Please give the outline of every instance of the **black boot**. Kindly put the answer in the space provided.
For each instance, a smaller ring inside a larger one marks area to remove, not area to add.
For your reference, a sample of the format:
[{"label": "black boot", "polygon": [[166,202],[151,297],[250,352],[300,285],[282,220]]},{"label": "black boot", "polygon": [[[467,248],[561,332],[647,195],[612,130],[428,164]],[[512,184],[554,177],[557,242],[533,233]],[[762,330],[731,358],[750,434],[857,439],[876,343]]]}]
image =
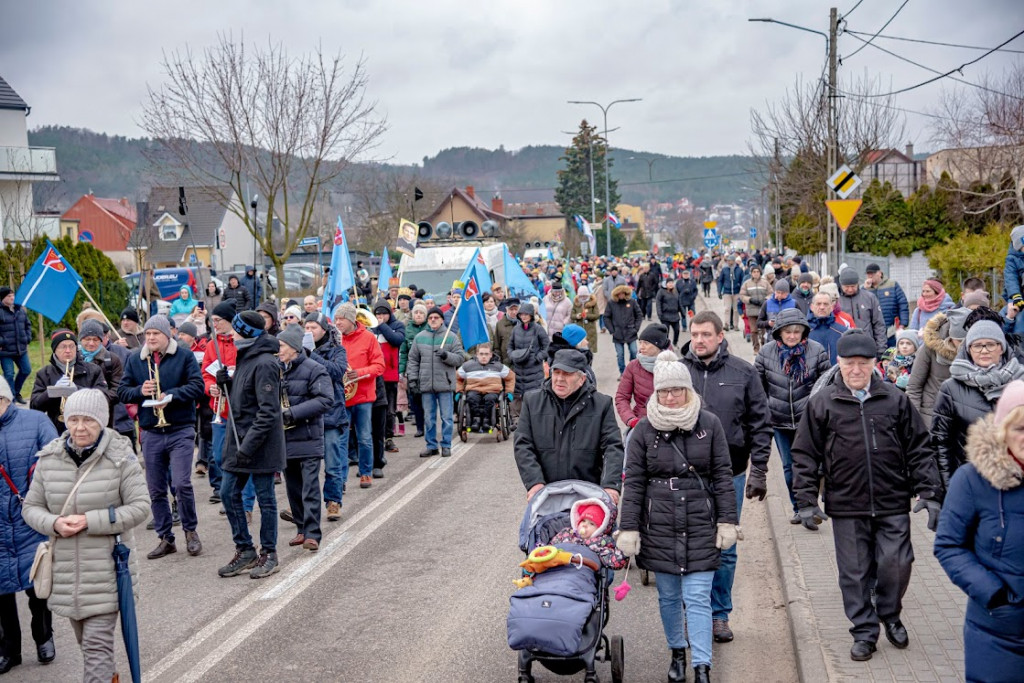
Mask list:
[{"label": "black boot", "polygon": [[471,421],[470,431],[475,432],[479,432],[480,430],[481,419],[478,417],[473,417]]},{"label": "black boot", "polygon": [[710,667],[705,664],[694,667],[694,683],[710,683]]},{"label": "black boot", "polygon": [[686,679],[686,675],[685,671],[687,664],[687,652],[685,648],[673,648],[671,651],[671,662],[667,677],[668,683],[684,683]]}]

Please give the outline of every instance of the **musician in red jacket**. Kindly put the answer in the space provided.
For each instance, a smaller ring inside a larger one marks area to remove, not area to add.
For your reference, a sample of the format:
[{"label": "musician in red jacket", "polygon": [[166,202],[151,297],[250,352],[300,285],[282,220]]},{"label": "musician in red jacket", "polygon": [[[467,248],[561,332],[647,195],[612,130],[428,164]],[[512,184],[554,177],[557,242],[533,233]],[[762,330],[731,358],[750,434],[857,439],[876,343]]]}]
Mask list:
[{"label": "musician in red jacket", "polygon": [[349,416],[350,428],[355,433],[360,481],[360,488],[369,488],[372,484],[373,451],[372,436],[372,407],[376,397],[376,378],[385,372],[385,363],[383,353],[375,335],[366,329],[365,325],[357,320],[357,309],[352,303],[339,305],[335,312],[335,325],[342,336],[342,344],[346,352],[349,370],[344,374],[346,407]]}]

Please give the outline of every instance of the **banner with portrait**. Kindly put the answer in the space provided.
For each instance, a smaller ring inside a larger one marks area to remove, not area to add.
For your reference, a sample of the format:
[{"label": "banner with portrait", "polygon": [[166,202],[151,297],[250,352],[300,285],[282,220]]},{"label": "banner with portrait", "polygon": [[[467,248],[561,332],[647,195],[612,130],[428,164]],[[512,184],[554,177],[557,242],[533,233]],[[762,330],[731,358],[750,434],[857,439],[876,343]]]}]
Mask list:
[{"label": "banner with portrait", "polygon": [[400,222],[399,233],[396,248],[401,253],[414,257],[417,246],[418,238],[418,225],[403,218]]}]

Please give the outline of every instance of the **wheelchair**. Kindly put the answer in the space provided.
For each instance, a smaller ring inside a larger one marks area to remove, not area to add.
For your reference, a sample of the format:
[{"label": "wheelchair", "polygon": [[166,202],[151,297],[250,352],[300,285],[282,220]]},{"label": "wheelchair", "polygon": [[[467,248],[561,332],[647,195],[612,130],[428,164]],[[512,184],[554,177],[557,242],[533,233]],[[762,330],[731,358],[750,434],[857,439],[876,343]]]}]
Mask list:
[{"label": "wheelchair", "polygon": [[[498,400],[492,409],[490,421],[492,428],[487,432],[477,432],[494,434],[498,443],[508,439],[512,430],[511,405],[504,390],[498,396]],[[470,408],[468,401],[464,395],[458,400],[455,408],[456,420],[456,426],[459,437],[462,442],[467,442],[471,432],[470,425],[471,421]]]}]

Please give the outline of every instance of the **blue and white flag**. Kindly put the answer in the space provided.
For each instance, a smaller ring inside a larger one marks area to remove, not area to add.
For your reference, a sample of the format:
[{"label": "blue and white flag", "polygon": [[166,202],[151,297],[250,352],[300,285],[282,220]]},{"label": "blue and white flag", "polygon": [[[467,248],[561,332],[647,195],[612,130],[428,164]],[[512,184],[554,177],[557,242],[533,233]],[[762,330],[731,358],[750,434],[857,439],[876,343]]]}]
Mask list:
[{"label": "blue and white flag", "polygon": [[355,281],[347,241],[345,237],[342,220],[339,216],[335,233],[333,240],[334,244],[330,266],[331,272],[324,290],[322,314],[331,318],[335,306],[346,298],[349,291],[354,289]]},{"label": "blue and white flag", "polygon": [[387,247],[385,246],[383,251],[378,278],[377,287],[378,292],[382,293],[385,299],[389,290],[389,283],[393,275],[393,273],[389,258]]},{"label": "blue and white flag", "polygon": [[15,303],[41,314],[57,323],[63,318],[80,288],[81,277],[47,239],[46,248],[26,275],[15,296]]},{"label": "blue and white flag", "polygon": [[621,228],[621,220],[612,212],[610,211],[606,213],[606,217],[610,224],[617,228]]},{"label": "blue and white flag", "polygon": [[489,341],[490,336],[482,301],[481,293],[491,290],[491,284],[484,260],[477,249],[474,253],[460,280],[464,287],[457,315],[460,336],[464,349],[470,349],[478,344]]},{"label": "blue and white flag", "polygon": [[525,274],[517,260],[513,258],[506,245],[504,245],[504,263],[505,287],[509,296],[519,298],[524,302],[528,301],[529,297],[539,295],[537,288],[527,275]]}]

